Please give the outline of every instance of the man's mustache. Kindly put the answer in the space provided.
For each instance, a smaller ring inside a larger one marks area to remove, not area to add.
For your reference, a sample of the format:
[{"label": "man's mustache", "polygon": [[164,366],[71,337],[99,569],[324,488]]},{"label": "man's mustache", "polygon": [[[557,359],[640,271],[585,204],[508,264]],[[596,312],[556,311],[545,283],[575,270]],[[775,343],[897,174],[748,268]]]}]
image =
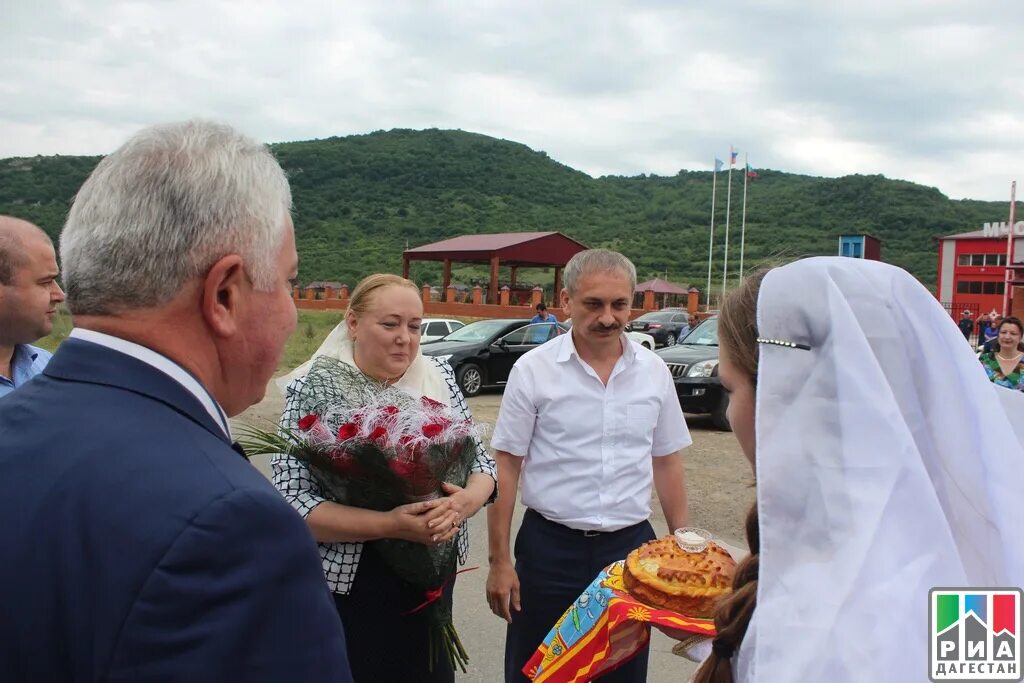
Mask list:
[{"label": "man's mustache", "polygon": [[608,332],[622,329],[622,325],[616,324],[610,326],[606,326],[598,324],[590,327],[588,330],[596,332]]}]

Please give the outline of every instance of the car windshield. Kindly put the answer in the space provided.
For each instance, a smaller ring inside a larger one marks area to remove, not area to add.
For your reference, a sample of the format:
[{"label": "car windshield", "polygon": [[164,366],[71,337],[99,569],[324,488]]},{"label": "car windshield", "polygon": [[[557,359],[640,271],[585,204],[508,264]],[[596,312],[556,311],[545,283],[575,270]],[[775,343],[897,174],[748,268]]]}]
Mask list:
[{"label": "car windshield", "polygon": [[508,327],[511,321],[507,320],[486,320],[471,323],[451,333],[445,337],[445,341],[474,342],[481,342],[488,341],[500,332]]},{"label": "car windshield", "polygon": [[718,346],[718,335],[717,331],[718,323],[718,318],[709,318],[696,327],[678,343],[690,345]]},{"label": "car windshield", "polygon": [[671,312],[653,312],[644,314],[636,320],[643,321],[670,322],[675,313]]}]

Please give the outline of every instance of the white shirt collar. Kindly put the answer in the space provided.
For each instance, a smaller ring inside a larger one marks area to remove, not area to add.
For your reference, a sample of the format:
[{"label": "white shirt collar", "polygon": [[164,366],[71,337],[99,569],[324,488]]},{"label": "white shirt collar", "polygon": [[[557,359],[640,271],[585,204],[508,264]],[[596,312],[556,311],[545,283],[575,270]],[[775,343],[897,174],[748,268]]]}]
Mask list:
[{"label": "white shirt collar", "polygon": [[228,420],[221,407],[197,379],[178,364],[165,356],[139,344],[107,334],[82,328],[74,328],[69,336],[114,350],[139,360],[166,374],[180,384],[193,395],[221,428],[226,436],[231,437]]}]

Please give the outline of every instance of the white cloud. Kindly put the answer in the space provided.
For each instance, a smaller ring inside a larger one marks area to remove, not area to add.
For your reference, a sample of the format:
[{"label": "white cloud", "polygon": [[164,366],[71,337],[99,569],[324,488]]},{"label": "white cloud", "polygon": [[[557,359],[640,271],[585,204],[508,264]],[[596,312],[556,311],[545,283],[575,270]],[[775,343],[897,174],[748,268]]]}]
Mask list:
[{"label": "white cloud", "polygon": [[704,4],[584,0],[501,2],[447,0],[333,3],[323,0],[129,2],[125,0],[40,0],[8,5],[0,30],[0,156],[108,152],[139,126],[198,115],[225,120],[264,140],[279,141],[352,134],[387,128],[459,128],[519,141],[590,174],[674,173],[681,168],[710,168],[714,157],[724,158],[731,142],[750,154],[752,165],[810,174],[876,173],[933,185],[952,196],[1003,200],[1011,177],[1024,180],[1024,139],[1022,135],[1024,32],[1013,3],[995,0],[965,3],[954,0],[861,0],[811,4],[798,0]]}]

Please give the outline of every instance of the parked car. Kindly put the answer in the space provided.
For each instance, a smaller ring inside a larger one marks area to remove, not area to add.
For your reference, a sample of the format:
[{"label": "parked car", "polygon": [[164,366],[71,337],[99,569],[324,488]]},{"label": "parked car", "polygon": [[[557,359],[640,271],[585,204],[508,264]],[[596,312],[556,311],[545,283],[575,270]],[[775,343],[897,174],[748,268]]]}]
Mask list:
[{"label": "parked car", "polygon": [[718,371],[719,352],[718,339],[718,317],[711,317],[700,323],[676,345],[655,352],[666,362],[674,380],[677,394],[684,412],[710,414],[714,425],[719,429],[730,430],[726,412],[728,405],[728,394],[722,389]]},{"label": "parked car", "polygon": [[627,331],[626,334],[631,340],[653,351],[656,347],[656,342],[653,336],[642,332]]},{"label": "parked car", "polygon": [[509,320],[483,320],[470,323],[450,334],[442,340],[431,342],[422,346],[423,355],[439,357],[448,361],[455,373],[456,379],[464,395],[468,397],[477,395],[486,386],[505,385],[514,362],[526,352],[566,332],[569,327],[563,323],[542,323],[530,324],[528,319]]},{"label": "parked car", "polygon": [[420,340],[421,344],[431,342],[440,339],[457,330],[465,326],[463,322],[451,319],[423,319],[421,323],[420,334]]},{"label": "parked car", "polygon": [[685,335],[685,331],[688,327],[689,316],[687,312],[681,309],[664,309],[664,310],[648,312],[631,321],[627,327],[627,331],[643,332],[652,336],[658,346],[671,346],[676,344],[681,332]]}]

